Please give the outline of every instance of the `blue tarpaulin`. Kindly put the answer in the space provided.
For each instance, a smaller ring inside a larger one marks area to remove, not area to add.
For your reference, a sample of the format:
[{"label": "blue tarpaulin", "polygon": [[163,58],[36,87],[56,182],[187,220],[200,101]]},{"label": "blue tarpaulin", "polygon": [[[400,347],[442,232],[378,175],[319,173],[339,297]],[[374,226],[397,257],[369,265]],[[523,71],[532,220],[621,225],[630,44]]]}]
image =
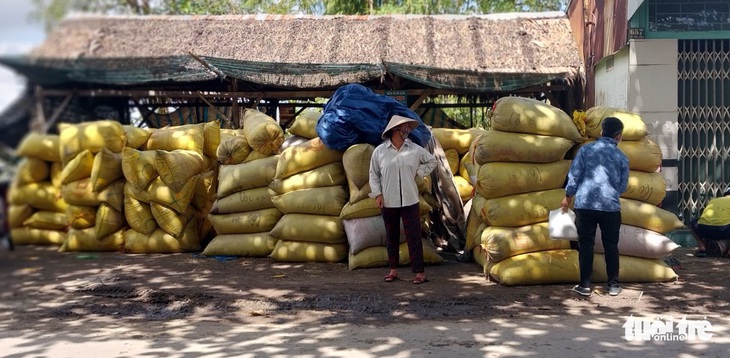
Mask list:
[{"label": "blue tarpaulin", "polygon": [[317,134],[325,145],[331,149],[343,151],[355,144],[368,143],[377,146],[382,142],[381,135],[391,117],[395,114],[417,120],[420,125],[408,136],[413,142],[423,147],[427,145],[431,136],[430,130],[424,124],[417,114],[405,105],[388,96],[377,94],[367,87],[357,84],[348,84],[337,89],[326,105],[316,127]]}]

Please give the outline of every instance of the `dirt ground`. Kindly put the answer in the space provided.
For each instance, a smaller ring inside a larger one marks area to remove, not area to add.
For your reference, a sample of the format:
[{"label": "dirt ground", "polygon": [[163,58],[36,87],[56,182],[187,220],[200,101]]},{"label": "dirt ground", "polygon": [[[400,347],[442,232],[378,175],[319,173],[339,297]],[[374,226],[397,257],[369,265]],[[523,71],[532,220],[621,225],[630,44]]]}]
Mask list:
[{"label": "dirt ground", "polygon": [[[571,292],[572,284],[508,287],[487,280],[476,263],[462,263],[447,255],[444,263],[426,267],[430,282],[414,286],[408,267],[400,270],[401,281],[383,283],[386,268],[349,270],[345,263],[278,263],[262,258],[214,259],[192,254],[134,255],[119,253],[59,253],[54,247],[20,246],[13,253],[0,247],[0,343],[8,357],[45,356],[91,356],[103,351],[102,356],[132,357],[142,353],[148,356],[249,356],[253,357],[378,356],[497,356],[526,355],[537,338],[524,331],[545,329],[545,343],[538,347],[543,354],[569,354],[579,335],[586,335],[594,356],[612,356],[627,347],[622,325],[628,317],[670,316],[711,322],[716,333],[713,341],[690,345],[667,344],[662,347],[678,353],[691,348],[685,356],[727,356],[730,351],[730,292],[727,288],[730,259],[716,257],[694,258],[690,247],[677,249],[673,254],[681,264],[678,281],[662,283],[624,283],[622,295],[610,298],[598,284],[591,298],[580,298]],[[661,351],[650,345],[637,345],[629,355],[661,356]],[[401,343],[389,341],[396,332],[412,335],[400,337]],[[283,338],[296,332],[303,334],[299,339]],[[549,338],[551,333],[565,331],[561,337]],[[403,342],[423,342],[414,348]],[[589,331],[599,321],[604,327]],[[327,338],[337,328],[338,336]],[[338,342],[336,349],[326,343]],[[215,343],[215,336],[226,341]],[[468,326],[484,335],[476,335]]]}]

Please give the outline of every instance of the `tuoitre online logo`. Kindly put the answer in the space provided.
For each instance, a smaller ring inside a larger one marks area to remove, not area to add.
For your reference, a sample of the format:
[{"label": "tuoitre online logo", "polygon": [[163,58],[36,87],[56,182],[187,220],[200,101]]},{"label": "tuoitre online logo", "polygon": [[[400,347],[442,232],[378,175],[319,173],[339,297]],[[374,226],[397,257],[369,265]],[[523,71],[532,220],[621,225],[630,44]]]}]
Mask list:
[{"label": "tuoitre online logo", "polygon": [[705,319],[701,320],[687,320],[686,315],[680,320],[675,322],[673,316],[667,317],[659,316],[653,319],[643,318],[635,318],[632,314],[623,325],[625,331],[624,338],[629,341],[693,341],[697,340],[706,341],[710,340],[713,336],[711,323]]}]

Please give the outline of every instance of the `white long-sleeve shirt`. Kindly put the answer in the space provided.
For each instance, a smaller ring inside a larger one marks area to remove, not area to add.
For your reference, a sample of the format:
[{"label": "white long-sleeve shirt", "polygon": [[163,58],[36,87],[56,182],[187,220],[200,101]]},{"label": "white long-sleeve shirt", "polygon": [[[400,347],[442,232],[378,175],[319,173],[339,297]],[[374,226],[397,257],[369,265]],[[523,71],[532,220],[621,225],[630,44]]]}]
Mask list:
[{"label": "white long-sleeve shirt", "polygon": [[375,198],[382,193],[384,201],[384,207],[403,207],[413,205],[419,202],[418,188],[415,180],[417,176],[423,177],[431,173],[437,164],[435,157],[422,147],[414,143],[410,139],[406,139],[399,151],[388,138],[376,148],[371,157],[369,173],[369,182],[371,189],[370,197]]}]

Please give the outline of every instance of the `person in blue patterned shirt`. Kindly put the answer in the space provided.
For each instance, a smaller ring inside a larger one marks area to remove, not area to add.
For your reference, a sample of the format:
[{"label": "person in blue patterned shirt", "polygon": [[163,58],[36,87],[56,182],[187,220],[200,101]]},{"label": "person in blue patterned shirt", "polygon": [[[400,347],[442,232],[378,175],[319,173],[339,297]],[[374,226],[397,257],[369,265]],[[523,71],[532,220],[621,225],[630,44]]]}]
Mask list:
[{"label": "person in blue patterned shirt", "polygon": [[619,256],[618,245],[621,216],[620,196],[627,188],[629,169],[627,156],[617,147],[622,138],[623,124],[618,118],[608,117],[602,120],[602,137],[580,148],[571,165],[565,190],[566,195],[560,204],[565,212],[575,196],[574,208],[576,215],[576,227],[578,232],[580,283],[572,289],[581,296],[590,296],[592,291],[591,286],[596,228],[600,227],[605,254],[608,293],[614,297],[622,291],[619,282]]}]

